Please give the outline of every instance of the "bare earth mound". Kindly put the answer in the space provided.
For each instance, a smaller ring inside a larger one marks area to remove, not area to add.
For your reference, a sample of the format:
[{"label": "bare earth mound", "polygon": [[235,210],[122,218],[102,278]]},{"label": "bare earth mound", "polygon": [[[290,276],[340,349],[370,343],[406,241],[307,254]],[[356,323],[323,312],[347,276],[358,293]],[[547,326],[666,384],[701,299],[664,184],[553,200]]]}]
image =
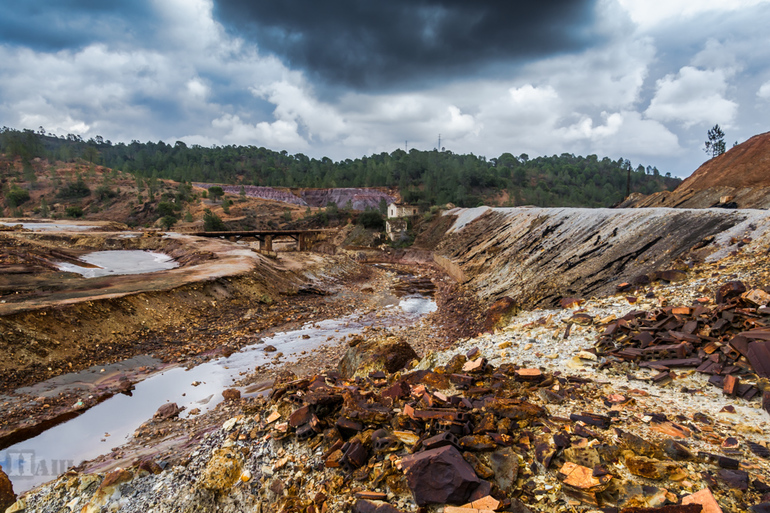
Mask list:
[{"label": "bare earth mound", "polygon": [[770,140],[770,131],[753,137],[723,154],[706,162],[699,168],[674,191],[657,193],[649,196],[634,194],[621,207],[660,207],[705,208],[724,204],[733,208],[770,208]]}]

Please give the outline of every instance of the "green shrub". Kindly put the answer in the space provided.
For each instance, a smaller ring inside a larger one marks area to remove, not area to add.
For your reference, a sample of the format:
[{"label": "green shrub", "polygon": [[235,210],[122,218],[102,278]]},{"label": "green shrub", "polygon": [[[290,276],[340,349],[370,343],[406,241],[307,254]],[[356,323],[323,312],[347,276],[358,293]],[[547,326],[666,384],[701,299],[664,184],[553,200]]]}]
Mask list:
[{"label": "green shrub", "polygon": [[177,221],[176,217],[168,215],[166,216],[165,216],[160,219],[160,223],[164,230],[168,231],[171,227],[175,225]]},{"label": "green shrub", "polygon": [[75,182],[69,182],[58,192],[56,196],[63,199],[74,199],[86,197],[90,195],[91,191],[80,176],[78,176]]},{"label": "green shrub", "polygon": [[385,227],[385,223],[382,215],[379,211],[373,210],[368,210],[358,215],[358,224],[362,225],[365,228],[370,229],[383,230]]},{"label": "green shrub", "polygon": [[81,207],[79,206],[68,206],[65,210],[66,215],[69,217],[75,218],[79,218],[83,216],[83,211]]},{"label": "green shrub", "polygon": [[226,231],[226,227],[224,223],[221,218],[220,218],[209,209],[205,209],[203,218],[204,226],[204,231]]},{"label": "green shrub", "polygon": [[164,217],[168,216],[175,217],[174,213],[175,213],[174,205],[169,202],[160,202],[157,207],[157,211],[160,217]]},{"label": "green shrub", "polygon": [[15,208],[21,205],[26,202],[30,200],[30,195],[28,190],[20,188],[15,185],[5,195],[7,205],[11,208]]},{"label": "green shrub", "polygon": [[115,197],[118,193],[106,185],[101,185],[96,189],[95,193],[97,198],[101,201],[106,199]]}]

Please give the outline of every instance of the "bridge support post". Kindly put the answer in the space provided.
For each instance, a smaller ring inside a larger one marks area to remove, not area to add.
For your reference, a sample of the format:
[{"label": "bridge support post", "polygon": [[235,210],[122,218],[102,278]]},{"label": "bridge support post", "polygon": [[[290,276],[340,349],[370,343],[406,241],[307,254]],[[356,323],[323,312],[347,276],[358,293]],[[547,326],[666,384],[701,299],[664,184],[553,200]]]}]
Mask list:
[{"label": "bridge support post", "polygon": [[273,250],[272,247],[272,235],[264,235],[264,237],[260,242],[260,248],[261,250],[269,252]]},{"label": "bridge support post", "polygon": [[307,249],[307,235],[303,233],[299,233],[298,244],[298,250],[301,251],[306,251]]}]

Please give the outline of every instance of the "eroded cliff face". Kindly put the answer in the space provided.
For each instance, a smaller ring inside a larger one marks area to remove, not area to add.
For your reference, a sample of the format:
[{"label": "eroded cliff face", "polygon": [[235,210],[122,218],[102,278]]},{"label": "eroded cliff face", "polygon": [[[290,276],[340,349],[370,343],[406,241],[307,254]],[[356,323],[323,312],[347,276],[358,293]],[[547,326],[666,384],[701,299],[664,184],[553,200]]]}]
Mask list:
[{"label": "eroded cliff face", "polygon": [[[574,296],[585,297],[615,292],[620,283],[655,278],[654,272],[676,269],[686,272],[689,264],[726,255],[739,247],[744,239],[763,237],[770,226],[770,214],[764,211],[746,210],[625,209],[521,208],[494,209],[482,207],[475,209],[455,209],[445,213],[456,217],[456,221],[437,248],[438,261],[447,260],[456,267],[453,273],[474,290],[486,302],[508,295],[525,308],[556,305],[562,298]],[[668,278],[676,279],[676,272]]]}]

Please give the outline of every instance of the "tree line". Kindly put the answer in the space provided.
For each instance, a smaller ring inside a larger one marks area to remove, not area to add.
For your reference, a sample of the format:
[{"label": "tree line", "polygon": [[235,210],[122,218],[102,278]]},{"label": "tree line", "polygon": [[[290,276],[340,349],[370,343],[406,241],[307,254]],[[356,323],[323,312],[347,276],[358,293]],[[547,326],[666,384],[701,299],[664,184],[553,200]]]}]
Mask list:
[{"label": "tree line", "polygon": [[35,157],[67,162],[79,159],[129,173],[145,179],[169,179],[181,182],[209,182],[260,186],[324,188],[345,187],[398,187],[405,202],[427,206],[451,203],[470,208],[479,204],[595,207],[608,206],[623,200],[630,181],[630,191],[647,194],[675,188],[681,180],[660,173],[657,168],[640,164],[634,167],[628,159],[566,154],[530,158],[525,154],[504,153],[495,158],[444,151],[398,150],[335,162],[326,157],[317,160],[300,153],[294,155],[261,147],[236,145],[204,147],[177,141],[172,145],[162,142],[113,143],[98,136],[87,141],[76,135],[58,136],[46,133],[42,126],[38,131],[0,128],[0,152],[21,157],[25,162]]}]

